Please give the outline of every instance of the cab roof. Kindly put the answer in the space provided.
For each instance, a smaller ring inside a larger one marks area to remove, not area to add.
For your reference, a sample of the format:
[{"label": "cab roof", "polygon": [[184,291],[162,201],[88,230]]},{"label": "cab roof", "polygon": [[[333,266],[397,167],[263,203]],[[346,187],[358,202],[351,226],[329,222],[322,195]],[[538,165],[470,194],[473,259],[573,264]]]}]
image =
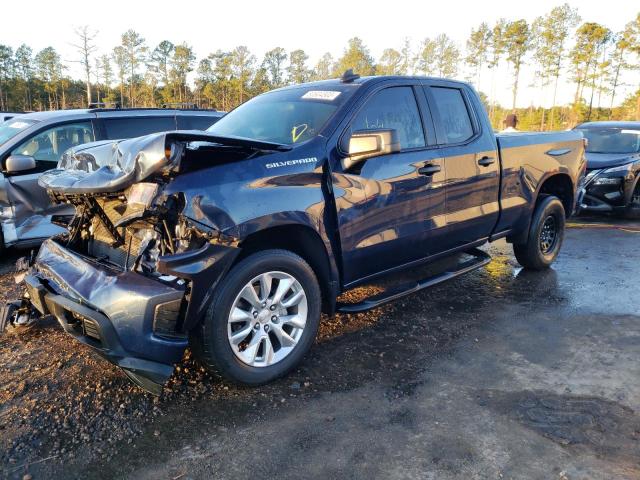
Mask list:
[{"label": "cab roof", "polygon": [[437,81],[460,85],[468,85],[468,83],[457,80],[453,80],[435,77],[419,76],[387,75],[381,75],[379,76],[369,76],[359,77],[355,79],[346,81],[340,78],[329,79],[282,87],[278,90],[283,90],[295,88],[322,87],[324,88],[334,86],[354,85],[358,86],[363,85],[369,85],[391,80],[404,80]]}]

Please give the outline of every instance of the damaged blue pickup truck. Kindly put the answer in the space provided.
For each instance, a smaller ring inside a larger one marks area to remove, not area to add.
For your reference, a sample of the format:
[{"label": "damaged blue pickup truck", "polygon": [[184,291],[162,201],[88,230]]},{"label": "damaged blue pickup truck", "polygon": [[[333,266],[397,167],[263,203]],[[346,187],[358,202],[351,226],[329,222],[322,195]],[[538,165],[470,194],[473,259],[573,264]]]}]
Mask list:
[{"label": "damaged blue pickup truck", "polygon": [[[53,314],[67,332],[117,365],[138,385],[157,394],[189,346],[207,367],[236,382],[256,386],[282,376],[300,363],[314,341],[322,313],[363,311],[486,265],[490,256],[476,247],[503,237],[513,244],[516,258],[527,269],[549,268],[561,248],[566,217],[574,211],[577,187],[585,171],[584,144],[581,132],[495,135],[476,92],[466,83],[418,77],[359,77],[349,72],[339,79],[287,87],[258,96],[228,114],[206,132],[180,131],[77,147],[65,155],[58,168],[42,175],[40,182],[54,201],[72,203],[77,210],[66,234],[45,241],[36,257],[26,261],[21,275],[26,288],[24,298],[5,306],[2,322],[9,324]],[[339,303],[339,294],[380,277],[454,255],[468,259],[419,281],[397,285],[357,303]]]}]

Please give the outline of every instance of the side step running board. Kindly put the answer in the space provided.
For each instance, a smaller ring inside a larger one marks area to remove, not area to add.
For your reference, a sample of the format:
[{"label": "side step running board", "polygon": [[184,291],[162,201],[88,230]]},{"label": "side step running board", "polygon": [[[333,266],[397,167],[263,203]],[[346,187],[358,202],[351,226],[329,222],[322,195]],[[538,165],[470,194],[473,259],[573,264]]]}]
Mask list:
[{"label": "side step running board", "polygon": [[491,256],[484,251],[474,248],[463,253],[465,253],[474,257],[458,264],[453,269],[449,269],[435,275],[422,280],[403,284],[367,298],[360,302],[351,304],[339,302],[336,307],[336,311],[340,313],[353,313],[362,312],[377,307],[405,296],[433,286],[474,270],[478,269],[488,264],[491,260]]}]

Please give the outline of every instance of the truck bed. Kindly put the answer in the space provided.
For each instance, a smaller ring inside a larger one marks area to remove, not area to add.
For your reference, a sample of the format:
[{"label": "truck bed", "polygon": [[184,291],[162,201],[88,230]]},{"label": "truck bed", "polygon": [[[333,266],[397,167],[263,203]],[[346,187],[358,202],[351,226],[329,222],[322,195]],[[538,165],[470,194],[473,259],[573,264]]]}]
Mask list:
[{"label": "truck bed", "polygon": [[[579,179],[584,171],[585,165],[583,154],[583,138],[581,133],[576,131],[563,131],[561,132],[535,133],[504,133],[496,135],[501,164],[501,216],[495,229],[496,233],[512,230],[517,231],[523,230],[528,222],[535,203],[533,199],[537,197],[538,189],[545,179],[558,174],[564,175],[572,183],[571,198],[577,187],[571,179]],[[572,213],[575,198],[564,201],[568,216]]]}]

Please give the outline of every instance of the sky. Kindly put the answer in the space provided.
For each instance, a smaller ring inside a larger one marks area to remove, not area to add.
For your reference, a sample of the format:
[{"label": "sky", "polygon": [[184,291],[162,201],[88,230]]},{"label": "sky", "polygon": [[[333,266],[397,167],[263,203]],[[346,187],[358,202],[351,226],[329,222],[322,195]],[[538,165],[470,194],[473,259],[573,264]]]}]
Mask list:
[{"label": "sky", "polygon": [[[471,0],[424,2],[401,0],[360,2],[339,0],[303,1],[194,1],[184,0],[180,2],[111,0],[106,3],[89,0],[66,0],[57,2],[38,0],[4,2],[2,9],[4,22],[0,32],[0,43],[16,47],[25,42],[36,51],[49,46],[56,48],[64,60],[71,61],[80,58],[72,45],[76,40],[73,29],[81,25],[88,25],[98,31],[96,42],[100,53],[107,53],[120,42],[120,35],[129,28],[137,30],[152,48],[165,38],[177,44],[185,42],[193,47],[199,59],[219,49],[230,50],[239,45],[245,45],[260,59],[265,52],[278,45],[290,51],[301,47],[310,56],[309,64],[314,65],[323,53],[329,51],[336,59],[342,54],[348,39],[355,36],[361,37],[375,58],[379,59],[384,49],[390,47],[401,49],[405,38],[409,38],[416,49],[424,38],[446,33],[462,48],[472,28],[485,21],[492,25],[500,16],[512,20],[523,18],[530,22],[561,4],[562,0],[511,1]],[[631,0],[579,1],[568,0],[569,4],[578,9],[583,21],[600,22],[615,32],[620,30],[640,12],[640,3]],[[539,89],[528,85],[531,74],[531,65],[523,68],[518,106],[526,107],[532,104],[548,104],[550,95],[541,95]],[[496,97],[503,106],[511,106],[511,78],[506,68],[497,76]],[[570,82],[564,82],[559,89],[559,103],[570,103],[574,90]],[[640,84],[640,72],[636,70],[626,75],[623,81],[636,87]],[[479,89],[488,93],[490,76],[486,71]],[[80,66],[74,63],[68,72],[74,77],[81,78]],[[619,98],[632,91],[630,86],[621,91]],[[609,100],[602,99],[603,106],[608,106]]]}]

